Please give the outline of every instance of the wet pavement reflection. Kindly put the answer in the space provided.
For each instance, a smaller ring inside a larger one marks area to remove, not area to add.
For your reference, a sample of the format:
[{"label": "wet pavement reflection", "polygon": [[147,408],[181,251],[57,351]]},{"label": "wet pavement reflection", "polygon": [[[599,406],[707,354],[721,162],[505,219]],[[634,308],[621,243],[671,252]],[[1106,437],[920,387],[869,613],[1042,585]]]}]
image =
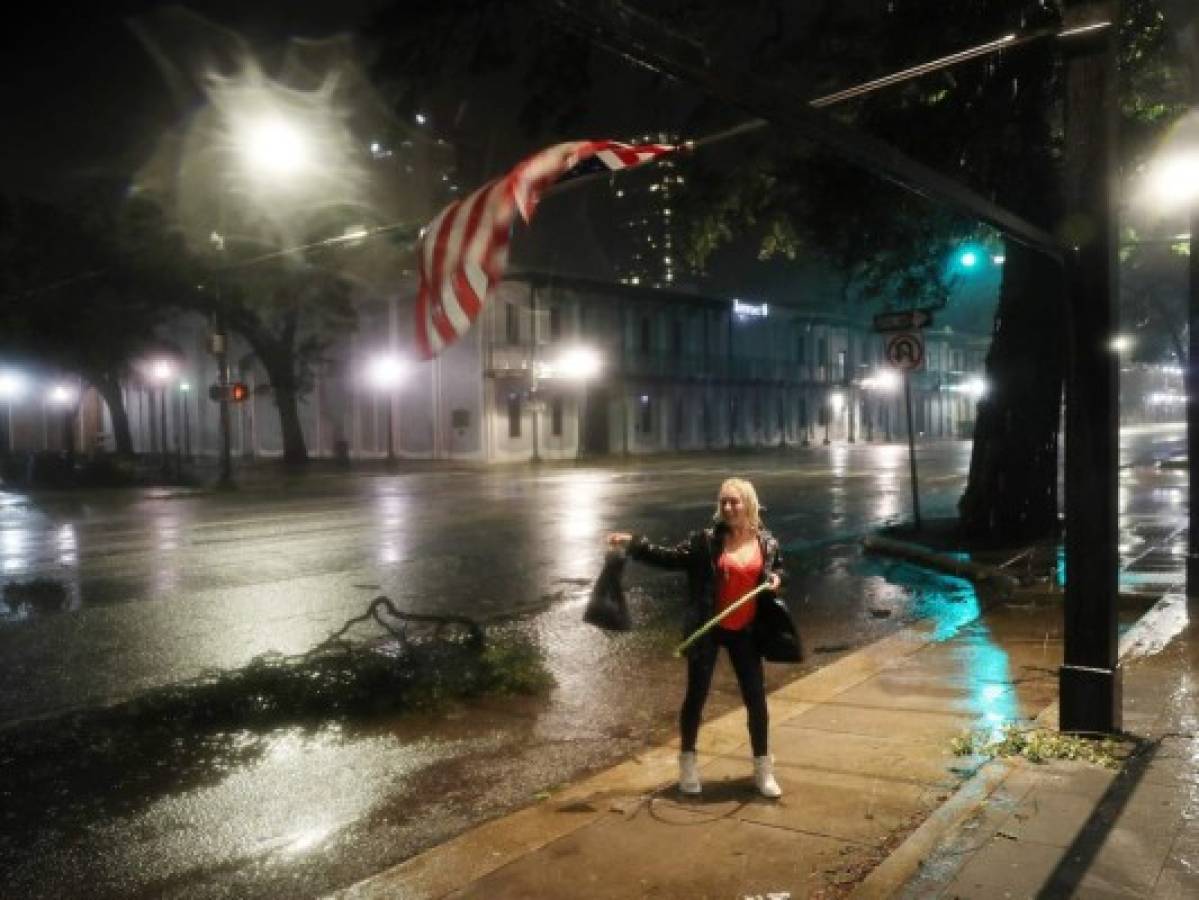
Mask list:
[{"label": "wet pavement reflection", "polygon": [[[945,638],[977,618],[980,601],[969,582],[862,554],[857,536],[907,514],[906,455],[896,446],[836,446],[806,453],[688,459],[631,466],[405,473],[384,477],[310,479],[298,491],[255,490],[233,497],[101,497],[70,501],[0,495],[0,564],[12,585],[58,584],[57,601],[34,602],[38,589],[7,590],[0,606],[0,652],[9,663],[0,675],[0,896],[316,896],[368,875],[555,786],[672,737],[685,673],[669,652],[678,638],[681,583],[669,574],[632,565],[624,579],[636,628],[616,637],[584,625],[579,618],[609,530],[637,530],[657,539],[677,539],[709,520],[719,479],[734,471],[756,482],[793,574],[788,595],[810,656],[801,667],[767,667],[774,687],[918,619],[930,619]],[[232,676],[261,654],[308,651],[382,592],[407,611],[464,614],[537,645],[557,685],[546,695],[483,697],[409,715],[311,721],[263,729],[113,731],[108,747],[88,745],[85,708],[136,703],[144,691],[197,679],[206,669]],[[971,644],[969,702],[980,722],[1001,722],[1016,710],[1010,662],[981,632]],[[925,514],[949,516],[963,486],[970,445],[945,443],[922,450]],[[722,662],[706,715],[715,715],[740,704],[735,680]],[[1130,481],[1128,508],[1136,516],[1144,490],[1174,489],[1142,472]],[[1126,521],[1135,540],[1152,541],[1147,516]]]}]

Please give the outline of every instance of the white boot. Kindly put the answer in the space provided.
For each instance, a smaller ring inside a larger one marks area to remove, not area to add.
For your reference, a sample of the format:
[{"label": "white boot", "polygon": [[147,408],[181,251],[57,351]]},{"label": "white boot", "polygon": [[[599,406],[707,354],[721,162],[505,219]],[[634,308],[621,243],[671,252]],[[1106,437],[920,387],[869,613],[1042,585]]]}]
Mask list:
[{"label": "white boot", "polygon": [[702,787],[698,770],[697,753],[693,752],[680,752],[679,757],[679,791],[686,795],[697,795],[701,793]]},{"label": "white boot", "polygon": [[764,797],[772,799],[778,798],[783,794],[773,772],[772,757],[768,756],[757,756],[753,758],[754,768],[754,782],[760,794]]}]

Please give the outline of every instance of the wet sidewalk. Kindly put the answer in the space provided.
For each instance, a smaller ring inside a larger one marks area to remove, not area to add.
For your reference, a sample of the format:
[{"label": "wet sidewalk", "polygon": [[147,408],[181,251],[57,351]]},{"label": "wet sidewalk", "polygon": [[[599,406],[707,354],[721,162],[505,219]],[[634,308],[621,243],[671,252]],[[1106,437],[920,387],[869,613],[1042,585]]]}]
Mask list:
[{"label": "wet sidewalk", "polygon": [[[995,760],[986,780],[995,787],[980,793],[968,815],[941,834],[935,850],[923,858],[919,873],[897,892],[884,875],[890,859],[862,885],[861,896],[981,898],[1199,898],[1199,637],[1195,624],[1188,621],[1184,596],[1166,596],[1122,642],[1124,728],[1138,743],[1118,772],[1068,760],[1036,765],[1023,761]],[[1056,726],[1056,703],[1041,716],[1046,725]]]},{"label": "wet sidewalk", "polygon": [[951,740],[966,730],[1008,722],[1028,725],[1055,700],[1062,638],[1060,596],[1017,596],[993,601],[982,615],[958,629],[942,629],[928,620],[875,643],[775,692],[770,700],[772,749],[784,797],[776,802],[760,798],[754,790],[743,710],[706,723],[701,732],[700,751],[704,793],[692,801],[675,791],[677,746],[663,746],[566,788],[531,807],[483,825],[342,893],[342,897],[549,897],[598,898],[663,897],[710,898],[839,896],[847,893],[898,848],[909,859],[871,887],[880,897],[894,891],[917,872],[923,852],[899,846],[922,824],[940,817],[942,834],[957,824],[1000,782],[985,758],[953,756]]},{"label": "wet sidewalk", "polygon": [[[1182,596],[1121,596],[1124,727],[1136,738],[1136,749],[1117,771],[1073,760],[1034,764],[1021,759],[953,755],[955,736],[1014,723],[1019,728],[1056,728],[1058,679],[1062,650],[1062,595],[1043,589],[1013,590],[999,583],[990,597],[980,588],[978,607],[949,621],[923,620],[781,688],[771,695],[771,746],[784,796],[773,802],[754,791],[743,710],[704,723],[699,746],[704,788],[701,798],[683,798],[675,789],[677,745],[661,746],[551,794],[533,806],[485,824],[338,894],[343,898],[571,898],[1032,897],[1199,897],[1199,686],[1196,645]],[[1156,539],[1132,542],[1148,549],[1127,560],[1121,582],[1135,589],[1142,569],[1163,586],[1179,584],[1176,528]],[[1161,524],[1152,515],[1130,529]]]}]

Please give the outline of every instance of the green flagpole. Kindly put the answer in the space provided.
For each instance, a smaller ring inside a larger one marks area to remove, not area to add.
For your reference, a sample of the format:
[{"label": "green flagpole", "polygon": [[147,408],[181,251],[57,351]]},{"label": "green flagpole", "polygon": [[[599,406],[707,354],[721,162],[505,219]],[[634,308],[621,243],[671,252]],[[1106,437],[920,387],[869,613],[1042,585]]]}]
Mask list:
[{"label": "green flagpole", "polygon": [[693,643],[713,628],[728,615],[745,604],[757,595],[768,588],[768,583],[762,583],[741,597],[724,610],[707,622],[677,646],[673,652],[673,657],[678,657]]}]

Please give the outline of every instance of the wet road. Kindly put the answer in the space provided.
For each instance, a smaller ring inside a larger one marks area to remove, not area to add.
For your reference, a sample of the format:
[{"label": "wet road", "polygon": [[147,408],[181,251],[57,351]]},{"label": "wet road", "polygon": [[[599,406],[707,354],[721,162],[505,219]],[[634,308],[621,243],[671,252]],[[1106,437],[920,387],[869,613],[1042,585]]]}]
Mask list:
[{"label": "wet road", "polygon": [[[795,575],[790,595],[815,668],[918,617],[932,616],[948,630],[975,616],[978,600],[967,583],[859,556],[855,536],[908,513],[907,459],[903,447],[889,445],[646,462],[633,466],[423,472],[373,477],[324,477],[221,496],[151,495],[39,501],[6,495],[0,513],[0,564],[8,581],[52,578],[66,587],[64,598],[0,604],[0,717],[8,734],[22,734],[22,720],[130,698],[151,687],[192,679],[207,669],[240,667],[264,652],[298,653],[315,645],[383,592],[411,611],[458,612],[481,618],[519,615],[509,627],[535,639],[557,684],[548,697],[480,700],[431,716],[214,735],[187,748],[151,746],[133,767],[166,770],[157,778],[113,786],[111,774],[52,759],[33,780],[43,789],[31,821],[5,816],[0,859],[0,896],[315,896],[369,875],[479,821],[531,800],[537,793],[671,736],[682,668],[671,656],[679,583],[670,576],[635,567],[625,578],[638,629],[613,639],[578,621],[587,583],[598,571],[605,531],[626,528],[659,537],[680,536],[708,518],[719,479],[732,471],[755,480]],[[921,450],[922,502],[926,516],[950,515],[964,481],[970,445],[946,443]],[[1152,467],[1137,464],[1124,473],[1126,506],[1166,504],[1178,485]],[[1158,431],[1129,435],[1130,460],[1168,452]],[[723,664],[708,712],[734,707],[737,690]],[[800,673],[790,667],[770,667],[773,684]]]},{"label": "wet road", "polygon": [[[61,599],[0,604],[0,722],[122,699],[153,686],[194,677],[206,668],[239,666],[263,652],[293,653],[309,649],[382,592],[406,610],[460,613],[483,619],[541,608],[567,585],[594,577],[602,556],[601,535],[624,527],[660,537],[680,536],[707,519],[721,474],[737,470],[758,481],[770,524],[792,550],[902,517],[908,509],[906,452],[892,445],[666,463],[630,468],[507,469],[483,472],[437,471],[382,477],[316,477],[297,485],[243,491],[233,496],[146,493],[138,496],[97,493],[81,499],[0,496],[0,569],[6,583],[48,578],[66,588]],[[924,504],[930,515],[953,508],[968,459],[968,444],[945,444],[924,450]]]}]

